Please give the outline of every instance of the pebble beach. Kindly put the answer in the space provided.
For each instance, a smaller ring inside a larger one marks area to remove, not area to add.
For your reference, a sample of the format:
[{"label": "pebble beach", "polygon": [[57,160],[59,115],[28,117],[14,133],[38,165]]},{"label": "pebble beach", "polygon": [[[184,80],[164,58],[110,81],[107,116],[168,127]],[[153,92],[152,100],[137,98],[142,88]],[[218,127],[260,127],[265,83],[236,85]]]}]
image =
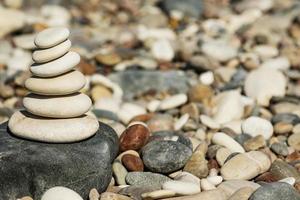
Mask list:
[{"label": "pebble beach", "polygon": [[300,200],[300,2],[296,0],[85,0],[2,0],[0,4],[0,199],[7,200],[234,200]]}]

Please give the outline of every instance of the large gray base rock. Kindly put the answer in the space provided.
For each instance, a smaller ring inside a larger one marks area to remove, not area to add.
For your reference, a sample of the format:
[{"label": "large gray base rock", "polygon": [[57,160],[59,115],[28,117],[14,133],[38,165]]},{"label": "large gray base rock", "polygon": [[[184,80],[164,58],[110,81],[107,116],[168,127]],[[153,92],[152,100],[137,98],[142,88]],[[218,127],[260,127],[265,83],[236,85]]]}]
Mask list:
[{"label": "large gray base rock", "polygon": [[20,197],[28,195],[40,200],[41,195],[49,188],[55,186],[63,186],[68,187],[76,191],[86,200],[90,189],[96,188],[101,192],[105,190],[109,183],[112,175],[111,168],[111,163],[117,154],[118,150],[118,141],[117,136],[113,129],[101,122],[98,132],[92,137],[86,140],[80,142],[67,144],[53,144],[31,141],[18,138],[10,134],[6,123],[0,125],[0,200],[15,200]]}]

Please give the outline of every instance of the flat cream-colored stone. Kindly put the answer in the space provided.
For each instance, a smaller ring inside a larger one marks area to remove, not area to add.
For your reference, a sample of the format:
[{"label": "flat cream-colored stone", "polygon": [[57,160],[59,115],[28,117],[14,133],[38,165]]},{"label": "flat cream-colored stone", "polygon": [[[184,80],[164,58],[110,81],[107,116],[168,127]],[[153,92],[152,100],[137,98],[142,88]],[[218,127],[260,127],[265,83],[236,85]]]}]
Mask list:
[{"label": "flat cream-colored stone", "polygon": [[59,143],[74,142],[83,140],[90,137],[95,134],[99,127],[98,121],[95,117],[88,115],[84,115],[80,117],[75,118],[63,119],[54,119],[46,118],[35,116],[25,111],[18,111],[13,114],[9,121],[8,126],[11,132],[16,136],[28,139],[39,141],[55,143]]},{"label": "flat cream-colored stone", "polygon": [[86,82],[86,80],[84,76],[81,72],[72,70],[72,71],[66,73],[60,76],[47,78],[32,77],[26,80],[25,85],[25,87],[33,93],[37,94],[46,95],[62,95],[71,94],[80,91],[84,86]]},{"label": "flat cream-colored stone", "polygon": [[33,60],[37,63],[42,63],[50,61],[58,58],[67,53],[71,46],[71,41],[69,40],[67,40],[57,45],[50,48],[46,49],[35,50],[32,55]]},{"label": "flat cream-colored stone", "polygon": [[70,32],[67,28],[59,27],[52,27],[54,28],[49,28],[45,30],[38,33],[34,41],[36,46],[40,48],[48,48],[56,45],[62,42],[68,38],[70,33]]},{"label": "flat cream-colored stone", "polygon": [[27,111],[35,115],[52,118],[69,118],[81,116],[89,110],[92,104],[91,100],[87,95],[80,93],[70,94],[72,95],[60,96],[44,96],[40,95],[32,94],[27,95],[23,100],[23,104]]},{"label": "flat cream-colored stone", "polygon": [[30,67],[30,71],[36,76],[41,77],[52,77],[63,74],[64,73],[69,71],[74,67],[80,62],[80,57],[78,53],[70,51],[63,56],[57,59],[50,62],[45,63],[41,64],[34,64]]}]

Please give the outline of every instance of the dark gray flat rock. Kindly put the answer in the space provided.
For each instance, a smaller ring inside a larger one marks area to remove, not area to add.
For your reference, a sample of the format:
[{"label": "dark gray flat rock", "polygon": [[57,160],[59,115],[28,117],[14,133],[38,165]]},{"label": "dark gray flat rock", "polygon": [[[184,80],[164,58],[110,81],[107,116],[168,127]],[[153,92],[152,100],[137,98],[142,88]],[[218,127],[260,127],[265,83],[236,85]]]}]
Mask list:
[{"label": "dark gray flat rock", "polygon": [[109,183],[112,175],[111,168],[111,164],[118,151],[118,139],[114,130],[107,125],[100,123],[100,127],[96,135],[86,140],[77,143],[61,144],[53,144],[24,140],[11,135],[7,129],[7,123],[0,124],[0,200],[14,200],[17,198],[28,195],[33,197],[38,200],[46,189],[55,186],[64,186],[72,189],[80,194],[84,199],[88,198],[89,189],[96,188],[101,192],[105,190]]}]

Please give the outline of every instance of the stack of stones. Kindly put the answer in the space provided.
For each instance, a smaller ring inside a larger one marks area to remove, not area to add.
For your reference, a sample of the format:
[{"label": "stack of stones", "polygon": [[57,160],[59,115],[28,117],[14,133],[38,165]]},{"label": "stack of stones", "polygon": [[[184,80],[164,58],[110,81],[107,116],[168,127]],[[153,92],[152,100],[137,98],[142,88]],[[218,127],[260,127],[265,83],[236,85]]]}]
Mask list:
[{"label": "stack of stones", "polygon": [[38,33],[34,41],[37,49],[32,56],[35,63],[29,68],[33,76],[25,81],[25,87],[32,92],[23,99],[23,104],[26,110],[22,110],[14,113],[10,120],[8,125],[11,132],[15,135],[24,138],[39,141],[55,143],[74,142],[88,138],[96,133],[99,127],[98,120],[93,116],[87,113],[92,105],[90,98],[86,95],[79,92],[84,86],[86,81],[84,75],[80,72],[72,69],[80,62],[80,56],[75,52],[69,51],[71,43],[68,38],[70,33],[67,28],[50,28]]}]

